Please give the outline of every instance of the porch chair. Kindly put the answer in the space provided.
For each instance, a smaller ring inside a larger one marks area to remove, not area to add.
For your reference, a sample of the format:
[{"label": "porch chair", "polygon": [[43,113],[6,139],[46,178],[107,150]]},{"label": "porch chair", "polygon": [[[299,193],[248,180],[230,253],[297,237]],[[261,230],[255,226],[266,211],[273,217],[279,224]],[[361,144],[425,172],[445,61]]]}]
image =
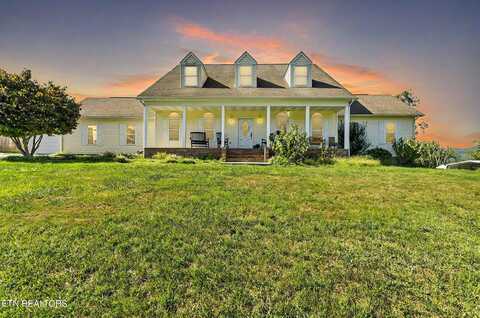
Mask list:
[{"label": "porch chair", "polygon": [[335,137],[329,137],[328,140],[328,147],[334,148],[338,148],[336,147],[338,146],[335,140]]},{"label": "porch chair", "polygon": [[[217,132],[216,134],[217,148],[221,148],[221,132]],[[225,148],[228,148],[229,142],[228,136],[227,138],[225,135],[224,140],[224,144]]]},{"label": "porch chair", "polygon": [[209,146],[209,141],[207,137],[205,132],[190,132],[191,148],[196,147],[203,147],[208,148]]}]

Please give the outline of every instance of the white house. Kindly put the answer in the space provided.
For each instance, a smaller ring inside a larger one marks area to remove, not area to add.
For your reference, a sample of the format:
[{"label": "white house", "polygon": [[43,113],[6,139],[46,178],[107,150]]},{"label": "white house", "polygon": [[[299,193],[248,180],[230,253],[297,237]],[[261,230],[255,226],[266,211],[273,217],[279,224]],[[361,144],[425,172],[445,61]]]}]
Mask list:
[{"label": "white house", "polygon": [[[82,101],[82,115],[78,127],[72,134],[45,138],[38,153],[68,152],[73,153],[101,153],[107,151],[124,153],[144,151],[146,156],[165,151],[184,154],[207,153],[217,154],[222,151],[233,152],[237,149],[256,149],[270,146],[270,135],[282,130],[288,130],[292,124],[298,125],[310,138],[313,147],[321,143],[335,145],[338,140],[338,125],[348,126],[350,122],[359,122],[366,126],[367,134],[373,147],[380,147],[390,150],[394,139],[414,136],[415,119],[422,114],[393,96],[381,95],[353,95],[301,52],[287,64],[260,64],[246,51],[232,64],[204,64],[194,53],[189,53],[170,71],[135,98],[88,98]],[[344,129],[346,143],[344,149],[348,153],[349,148],[349,129]],[[196,143],[198,137],[208,139],[208,143]]]}]

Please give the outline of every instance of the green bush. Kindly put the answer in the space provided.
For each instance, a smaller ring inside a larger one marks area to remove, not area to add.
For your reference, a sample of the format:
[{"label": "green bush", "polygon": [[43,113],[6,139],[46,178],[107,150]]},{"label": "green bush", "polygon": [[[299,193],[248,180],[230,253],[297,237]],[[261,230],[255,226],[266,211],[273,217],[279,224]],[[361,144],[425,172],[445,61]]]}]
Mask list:
[{"label": "green bush", "polygon": [[478,141],[477,144],[477,149],[473,151],[470,155],[473,160],[480,160],[480,141]]},{"label": "green bush", "polygon": [[305,153],[308,151],[309,143],[306,134],[299,129],[297,125],[292,125],[288,132],[280,132],[280,134],[275,137],[272,147],[276,157],[279,157],[271,162],[274,163],[278,163],[282,162],[282,164],[288,163],[289,164],[298,164],[304,161],[305,157]]},{"label": "green bush", "polygon": [[127,163],[131,161],[125,156],[120,154],[121,155],[117,155],[113,160],[113,161],[121,163]]},{"label": "green bush", "polygon": [[365,154],[373,159],[376,159],[383,163],[390,163],[392,159],[392,155],[389,151],[382,148],[376,147],[377,148],[373,148],[366,151]]},{"label": "green bush", "polygon": [[402,165],[414,166],[416,161],[419,156],[418,149],[418,142],[414,139],[407,139],[401,138],[394,141],[392,146],[397,158],[398,163]]},{"label": "green bush", "polygon": [[442,148],[436,141],[428,142],[421,142],[414,139],[405,139],[401,138],[393,143],[393,148],[396,154],[399,164],[405,165],[434,168],[440,165],[448,163],[456,158],[455,152],[449,148]]},{"label": "green bush", "polygon": [[480,160],[480,150],[478,150],[474,151],[471,155],[472,159],[476,160]]},{"label": "green bush", "polygon": [[415,162],[417,166],[424,167],[434,168],[440,165],[449,163],[457,157],[455,153],[451,148],[443,149],[438,143],[434,142],[418,142],[417,151],[419,155]]},{"label": "green bush", "polygon": [[320,164],[331,164],[335,162],[336,153],[336,149],[331,147],[323,146],[315,150],[315,152],[309,157],[308,162],[306,159],[305,162],[307,164],[317,165]]},{"label": "green bush", "polygon": [[[350,155],[357,155],[362,154],[369,148],[370,144],[368,141],[365,126],[360,124],[356,122],[350,122]],[[338,141],[340,148],[344,148],[344,124],[339,124],[338,129]]]}]

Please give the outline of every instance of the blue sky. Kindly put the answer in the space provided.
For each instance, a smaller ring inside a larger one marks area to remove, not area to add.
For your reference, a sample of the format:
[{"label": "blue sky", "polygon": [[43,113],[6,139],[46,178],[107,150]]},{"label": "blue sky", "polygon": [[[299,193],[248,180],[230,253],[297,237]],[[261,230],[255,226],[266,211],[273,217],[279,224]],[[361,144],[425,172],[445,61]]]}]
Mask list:
[{"label": "blue sky", "polygon": [[475,139],[480,139],[480,110],[474,94],[480,89],[480,20],[475,16],[480,10],[480,1],[232,1],[35,1],[2,1],[0,16],[0,67],[15,73],[24,68],[31,68],[35,77],[42,81],[51,80],[68,87],[70,92],[80,98],[87,96],[135,96],[180,60],[191,49],[207,63],[231,62],[246,49],[261,63],[287,62],[300,50],[305,51],[312,59],[353,92],[396,94],[404,88],[411,88],[421,99],[420,110],[426,113],[430,127],[422,138],[434,138],[445,144],[467,146]]}]

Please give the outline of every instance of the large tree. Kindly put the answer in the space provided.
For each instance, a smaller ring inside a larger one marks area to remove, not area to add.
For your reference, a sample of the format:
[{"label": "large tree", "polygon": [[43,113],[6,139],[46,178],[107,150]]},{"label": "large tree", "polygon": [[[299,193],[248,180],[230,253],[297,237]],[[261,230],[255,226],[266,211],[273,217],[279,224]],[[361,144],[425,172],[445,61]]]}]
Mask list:
[{"label": "large tree", "polygon": [[41,84],[32,79],[31,70],[25,70],[18,74],[12,74],[0,69],[0,135],[10,137],[21,153],[27,157],[33,156],[40,145],[43,135],[59,135],[71,133],[76,128],[80,113],[80,105],[75,102],[74,98],[68,95],[65,87],[58,86],[51,82]]}]

